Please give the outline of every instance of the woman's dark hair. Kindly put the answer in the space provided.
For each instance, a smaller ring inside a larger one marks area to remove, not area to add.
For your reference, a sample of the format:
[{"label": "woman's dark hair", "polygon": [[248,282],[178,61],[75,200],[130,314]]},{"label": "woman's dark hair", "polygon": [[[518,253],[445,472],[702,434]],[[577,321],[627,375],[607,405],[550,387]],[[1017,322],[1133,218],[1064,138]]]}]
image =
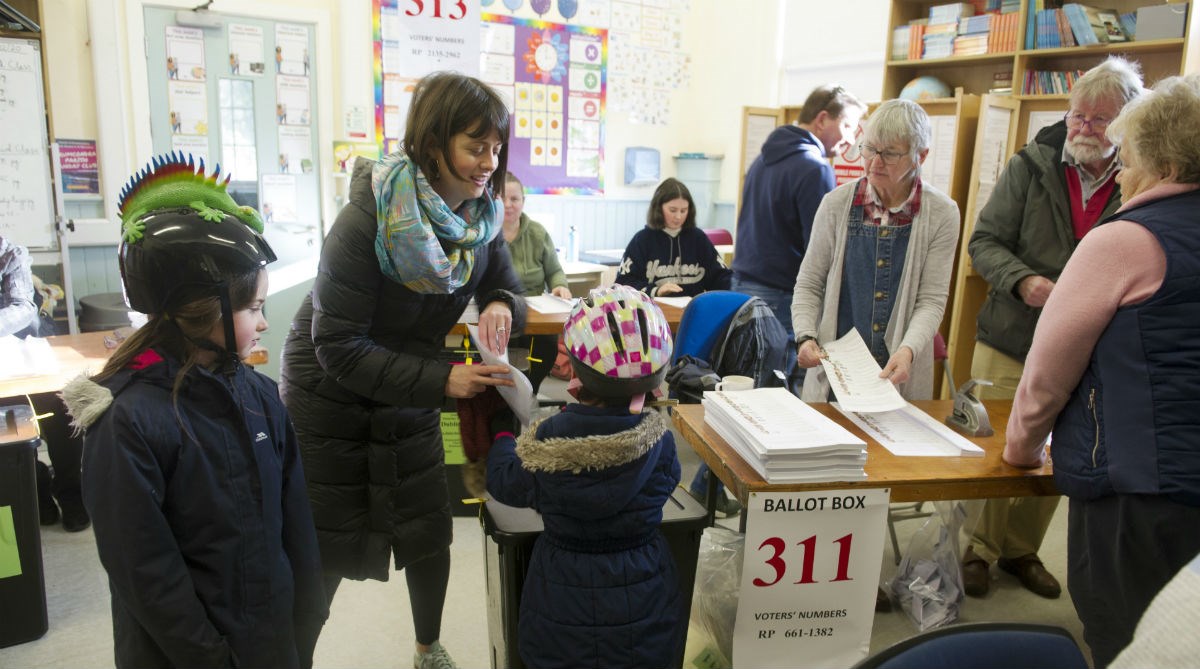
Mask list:
[{"label": "woman's dark hair", "polygon": [[696,207],[690,192],[684,183],[674,178],[666,178],[657,188],[652,198],[647,214],[647,226],[653,229],[660,230],[665,227],[665,223],[662,208],[664,204],[678,198],[684,198],[688,204],[688,213],[682,229],[696,228]]},{"label": "woman's dark hair", "polygon": [[450,159],[440,165],[436,158],[436,151],[443,156],[451,156],[451,140],[457,134],[464,133],[473,138],[486,138],[493,130],[499,135],[502,145],[495,170],[489,182],[493,193],[503,193],[508,153],[510,115],[505,103],[493,89],[477,79],[452,72],[435,72],[421,79],[414,89],[402,144],[405,151],[431,182],[437,180],[443,169],[461,180]]}]

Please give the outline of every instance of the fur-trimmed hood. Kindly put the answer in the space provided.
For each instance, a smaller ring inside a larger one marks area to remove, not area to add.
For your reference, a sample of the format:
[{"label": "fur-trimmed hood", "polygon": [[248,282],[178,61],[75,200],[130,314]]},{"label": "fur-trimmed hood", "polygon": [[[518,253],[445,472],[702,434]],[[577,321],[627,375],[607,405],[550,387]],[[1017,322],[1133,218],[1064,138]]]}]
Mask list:
[{"label": "fur-trimmed hood", "polygon": [[113,400],[113,395],[110,389],[93,381],[85,374],[81,374],[69,382],[64,388],[60,395],[71,418],[71,426],[78,432],[82,432],[96,422],[111,405]]},{"label": "fur-trimmed hood", "polygon": [[601,470],[629,463],[645,455],[658,441],[669,428],[666,420],[660,412],[653,410],[642,415],[642,419],[632,428],[612,434],[591,435],[579,437],[553,437],[542,439],[537,438],[541,422],[537,423],[518,438],[516,451],[525,469],[532,471],[580,473],[585,470]]}]

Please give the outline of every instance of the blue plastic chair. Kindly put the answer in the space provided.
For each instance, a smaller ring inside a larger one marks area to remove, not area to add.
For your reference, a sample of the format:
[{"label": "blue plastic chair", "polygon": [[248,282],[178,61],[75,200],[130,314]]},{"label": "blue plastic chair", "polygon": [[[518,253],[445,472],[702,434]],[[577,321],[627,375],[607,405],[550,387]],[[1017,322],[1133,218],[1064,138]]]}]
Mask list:
[{"label": "blue plastic chair", "polygon": [[[713,361],[716,346],[721,342],[738,310],[750,299],[749,295],[731,291],[710,291],[698,295],[690,301],[681,316],[679,328],[675,338],[672,364],[682,356],[690,355],[709,362]],[[710,470],[702,461],[700,466],[688,489],[709,508],[709,525],[712,520],[712,505],[708,503],[707,487]],[[724,495],[724,487],[719,481],[715,481],[714,500]]]},{"label": "blue plastic chair", "polygon": [[1088,669],[1088,663],[1072,636],[1064,629],[1051,625],[1005,622],[986,622],[954,625],[933,630],[902,641],[856,664],[853,669],[1010,669],[1016,667],[1024,669]]},{"label": "blue plastic chair", "polygon": [[684,355],[689,355],[712,362],[714,349],[725,333],[737,311],[750,299],[750,295],[729,291],[709,291],[699,295],[690,301],[683,311],[675,338],[672,364]]}]

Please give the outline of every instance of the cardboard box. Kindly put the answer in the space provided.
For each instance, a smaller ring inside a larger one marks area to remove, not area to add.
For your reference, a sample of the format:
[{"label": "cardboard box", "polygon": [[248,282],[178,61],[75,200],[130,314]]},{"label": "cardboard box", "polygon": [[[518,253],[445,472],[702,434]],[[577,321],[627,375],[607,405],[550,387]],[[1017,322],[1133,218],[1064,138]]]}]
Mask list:
[{"label": "cardboard box", "polygon": [[1162,39],[1182,38],[1185,33],[1186,21],[1190,3],[1169,3],[1142,7],[1137,10],[1136,41],[1144,41]]}]

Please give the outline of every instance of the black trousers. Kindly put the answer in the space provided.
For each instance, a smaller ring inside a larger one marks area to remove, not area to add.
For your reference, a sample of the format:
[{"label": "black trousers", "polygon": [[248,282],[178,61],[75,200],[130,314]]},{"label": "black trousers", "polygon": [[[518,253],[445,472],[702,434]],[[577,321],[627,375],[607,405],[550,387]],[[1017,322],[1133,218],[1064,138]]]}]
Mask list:
[{"label": "black trousers", "polygon": [[1078,615],[1084,627],[1084,637],[1092,651],[1095,669],[1104,669],[1131,640],[1138,622],[1153,598],[1178,572],[1200,552],[1200,507],[1186,506],[1159,495],[1115,495],[1089,501],[1070,499],[1068,523],[1068,589]]},{"label": "black trousers", "polygon": [[82,449],[83,445],[82,436],[73,435],[65,405],[55,392],[30,395],[36,415],[53,414],[38,421],[42,439],[46,442],[49,457],[54,469],[52,488],[53,496],[61,501],[65,499],[70,503],[82,503],[80,487]]},{"label": "black trousers", "polygon": [[[450,551],[448,547],[437,554],[410,564],[404,568],[414,626],[414,633],[417,644],[428,645],[439,640],[445,600],[450,574]],[[323,580],[328,601],[331,605],[342,580],[341,576],[327,572]]]}]

